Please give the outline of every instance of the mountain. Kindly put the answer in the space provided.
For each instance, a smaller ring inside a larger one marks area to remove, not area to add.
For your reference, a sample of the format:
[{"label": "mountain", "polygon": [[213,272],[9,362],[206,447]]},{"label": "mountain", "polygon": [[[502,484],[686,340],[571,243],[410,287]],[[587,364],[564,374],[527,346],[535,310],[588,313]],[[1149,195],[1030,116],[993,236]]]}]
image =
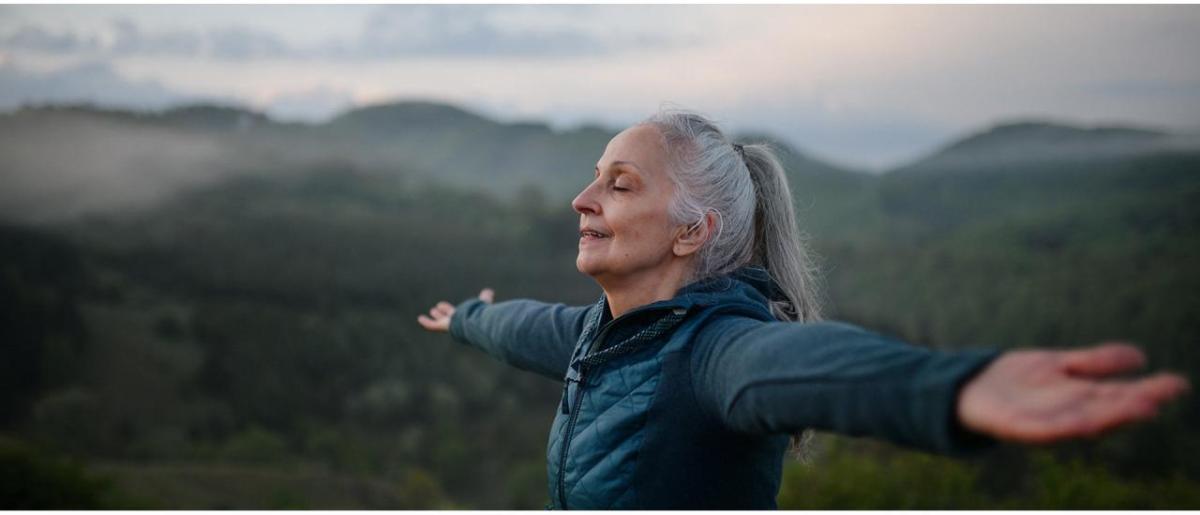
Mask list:
[{"label": "mountain", "polygon": [[335,131],[349,131],[381,137],[389,137],[409,131],[417,130],[432,131],[455,130],[494,130],[503,128],[503,125],[455,106],[423,101],[411,101],[374,105],[350,110],[330,120],[326,125],[327,129]]},{"label": "mountain", "polygon": [[1182,152],[1200,152],[1200,137],[1139,128],[1115,126],[1084,127],[1040,121],[1018,121],[994,126],[950,143],[921,159],[892,171],[896,173],[934,173],[968,169],[1017,169],[1029,165],[1044,165],[1054,163],[1075,163],[1109,161],[1157,153]]}]

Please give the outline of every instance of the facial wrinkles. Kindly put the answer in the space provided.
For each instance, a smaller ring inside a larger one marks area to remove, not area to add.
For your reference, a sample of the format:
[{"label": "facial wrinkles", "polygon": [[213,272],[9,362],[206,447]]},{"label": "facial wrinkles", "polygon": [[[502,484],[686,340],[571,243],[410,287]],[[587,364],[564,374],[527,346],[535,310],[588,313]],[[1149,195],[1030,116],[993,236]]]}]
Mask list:
[{"label": "facial wrinkles", "polygon": [[[610,143],[595,170],[593,181],[585,189],[577,206],[581,214],[581,226],[608,233],[608,243],[581,249],[580,260],[587,256],[588,262],[610,270],[614,267],[629,272],[656,267],[669,258],[673,242],[673,237],[668,207],[673,186],[666,174],[661,137],[653,127],[645,127],[635,132],[626,133]],[[616,187],[627,188],[620,192]]]}]

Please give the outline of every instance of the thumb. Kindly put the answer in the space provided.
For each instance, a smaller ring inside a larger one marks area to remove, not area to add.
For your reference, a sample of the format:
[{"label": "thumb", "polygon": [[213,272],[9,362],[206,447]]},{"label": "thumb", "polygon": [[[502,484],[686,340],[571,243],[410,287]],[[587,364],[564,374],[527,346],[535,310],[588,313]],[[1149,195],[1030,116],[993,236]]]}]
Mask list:
[{"label": "thumb", "polygon": [[479,295],[479,299],[489,304],[493,303],[494,297],[494,291],[489,288],[485,288],[481,290]]}]

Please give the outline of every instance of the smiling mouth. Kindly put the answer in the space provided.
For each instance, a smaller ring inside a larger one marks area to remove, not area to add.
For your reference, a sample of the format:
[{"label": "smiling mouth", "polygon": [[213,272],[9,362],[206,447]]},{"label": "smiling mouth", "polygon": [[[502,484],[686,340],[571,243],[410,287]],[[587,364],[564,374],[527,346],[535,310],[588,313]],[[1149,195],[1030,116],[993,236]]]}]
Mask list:
[{"label": "smiling mouth", "polygon": [[596,240],[601,239],[608,238],[608,235],[591,230],[580,230],[580,236],[582,240]]}]

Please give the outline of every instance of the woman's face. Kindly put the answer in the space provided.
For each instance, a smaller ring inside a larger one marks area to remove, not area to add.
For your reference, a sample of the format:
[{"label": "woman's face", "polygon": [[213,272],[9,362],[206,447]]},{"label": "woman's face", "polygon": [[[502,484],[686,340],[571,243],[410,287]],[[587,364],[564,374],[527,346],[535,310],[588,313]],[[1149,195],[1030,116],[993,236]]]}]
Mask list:
[{"label": "woman's face", "polygon": [[668,175],[667,153],[659,131],[650,125],[638,125],[625,130],[610,141],[596,166],[594,179],[572,202],[573,209],[580,213],[580,235],[577,265],[578,270],[598,280],[618,280],[633,278],[662,269],[671,260],[676,228],[668,215],[668,206],[674,191],[673,184]]}]

